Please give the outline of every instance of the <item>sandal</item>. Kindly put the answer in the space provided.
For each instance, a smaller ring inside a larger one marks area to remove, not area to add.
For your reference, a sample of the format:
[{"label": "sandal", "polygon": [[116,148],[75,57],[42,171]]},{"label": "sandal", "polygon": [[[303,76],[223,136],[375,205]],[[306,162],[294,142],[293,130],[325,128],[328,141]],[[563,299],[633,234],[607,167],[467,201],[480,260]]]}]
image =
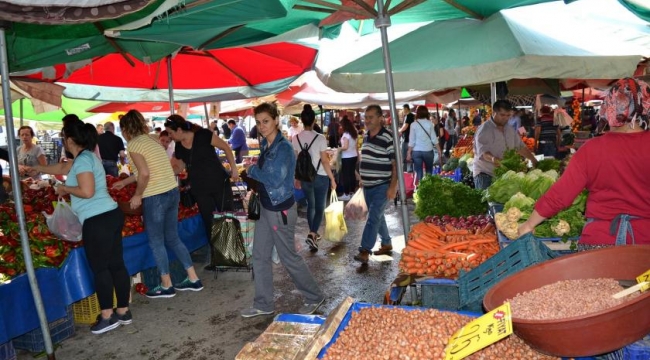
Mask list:
[{"label": "sandal", "polygon": [[318,247],[317,238],[313,238],[315,237],[311,234],[308,234],[306,241],[307,245],[310,247],[310,251],[314,252],[318,250]]}]

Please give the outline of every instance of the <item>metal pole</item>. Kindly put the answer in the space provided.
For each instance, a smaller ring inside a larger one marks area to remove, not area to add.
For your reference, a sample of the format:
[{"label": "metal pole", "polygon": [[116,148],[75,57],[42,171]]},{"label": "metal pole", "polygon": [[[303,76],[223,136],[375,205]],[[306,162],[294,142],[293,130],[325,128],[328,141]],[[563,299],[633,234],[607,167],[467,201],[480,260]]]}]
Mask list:
[{"label": "metal pole", "polygon": [[375,27],[380,30],[382,44],[383,56],[388,97],[392,120],[391,124],[393,132],[394,144],[400,200],[401,204],[403,229],[406,243],[408,240],[408,235],[410,231],[410,224],[408,210],[407,206],[405,206],[406,196],[405,184],[403,174],[403,169],[400,136],[399,138],[398,116],[394,91],[394,87],[392,73],[392,69],[387,32],[387,28],[391,25],[390,19],[385,10],[383,0],[377,0],[378,17],[375,20]]},{"label": "metal pole", "polygon": [[206,120],[206,128],[209,128],[209,119],[210,121],[209,113],[208,109],[207,104],[206,102],[203,103],[204,107],[204,111]]},{"label": "metal pole", "polygon": [[169,102],[170,104],[170,113],[172,116],[175,112],[174,111],[174,100],[173,91],[172,70],[172,66],[171,62],[172,60],[172,56],[168,54],[167,58],[167,62],[168,82]]},{"label": "metal pole", "polygon": [[24,98],[21,98],[19,101],[20,108],[19,106],[20,112],[20,126],[22,127],[24,124]]},{"label": "metal pole", "polygon": [[18,171],[16,139],[15,140],[12,112],[7,55],[7,46],[5,36],[5,24],[0,24],[0,76],[2,80],[2,93],[4,105],[6,126],[8,130],[7,135],[11,181],[16,212],[18,219],[21,245],[28,278],[36,309],[44,339],[45,349],[48,359],[55,359],[47,318],[34,269],[26,226],[26,221],[22,199],[21,183],[18,175]]},{"label": "metal pole", "polygon": [[491,105],[493,105],[497,100],[496,87],[496,83],[490,83],[491,102],[490,106]]}]

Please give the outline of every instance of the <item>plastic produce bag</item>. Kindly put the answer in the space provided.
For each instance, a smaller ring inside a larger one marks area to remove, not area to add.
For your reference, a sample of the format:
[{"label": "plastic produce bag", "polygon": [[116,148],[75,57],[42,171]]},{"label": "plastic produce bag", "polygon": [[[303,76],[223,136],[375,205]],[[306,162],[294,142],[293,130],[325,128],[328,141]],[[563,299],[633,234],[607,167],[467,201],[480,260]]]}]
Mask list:
[{"label": "plastic produce bag", "polygon": [[368,213],[368,209],[366,204],[364,195],[363,188],[359,188],[357,191],[345,207],[345,218],[352,220],[365,220]]},{"label": "plastic produce bag", "polygon": [[45,212],[42,213],[46,219],[46,222],[50,232],[57,237],[66,241],[77,242],[81,240],[82,236],[82,225],[69,204],[60,198],[54,209],[54,212],[50,215]]},{"label": "plastic produce bag", "polygon": [[337,198],[336,192],[333,191],[330,199],[330,204],[325,210],[325,217],[326,223],[324,237],[325,240],[333,242],[340,242],[347,233],[347,228],[343,214],[344,212],[344,203]]}]

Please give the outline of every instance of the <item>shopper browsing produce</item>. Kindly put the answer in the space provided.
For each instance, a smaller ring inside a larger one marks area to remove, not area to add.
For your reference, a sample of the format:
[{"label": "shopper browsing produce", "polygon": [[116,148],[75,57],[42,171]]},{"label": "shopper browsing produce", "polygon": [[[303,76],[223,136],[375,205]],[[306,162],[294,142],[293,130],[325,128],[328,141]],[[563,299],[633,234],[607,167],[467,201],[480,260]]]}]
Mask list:
[{"label": "shopper browsing produce", "polygon": [[[233,196],[231,182],[237,181],[238,176],[235,158],[231,149],[227,142],[208,129],[204,129],[188,121],[180,115],[170,115],[164,125],[171,138],[175,143],[174,154],[171,160],[175,175],[186,169],[191,193],[195,200],[202,218],[206,233],[210,235],[212,231],[213,211],[234,211]],[[219,149],[224,152],[232,170],[230,176],[219,159],[215,149]],[[216,265],[209,264],[204,269],[209,270],[216,270]]]},{"label": "shopper browsing produce", "polygon": [[[35,170],[53,175],[68,174],[65,184],[55,187],[58,196],[70,195],[72,208],[82,224],[82,238],[87,259],[94,276],[94,281],[101,312],[97,318],[97,322],[91,326],[91,333],[100,334],[132,322],[132,316],[128,308],[130,287],[130,279],[123,260],[122,229],[125,216],[108,194],[105,173],[101,162],[93,153],[97,143],[97,129],[91,124],[85,124],[79,120],[73,120],[65,123],[63,130],[63,143],[66,150],[73,155],[74,161],[68,161],[71,165],[60,163],[48,166],[35,166]],[[117,310],[113,311],[113,291],[117,300]]]},{"label": "shopper browsing produce", "polygon": [[475,156],[473,164],[473,172],[476,189],[485,189],[489,187],[493,179],[495,167],[499,165],[504,153],[509,149],[516,149],[519,154],[536,164],[536,159],[512,127],[506,126],[511,114],[512,106],[507,100],[498,100],[493,105],[493,117],[481,125],[478,130],[475,137],[474,150]]},{"label": "shopper browsing produce", "polygon": [[[181,291],[202,291],[203,286],[194,269],[192,260],[188,251],[178,235],[178,209],[180,196],[178,187],[170,162],[164,149],[153,139],[148,134],[148,128],[144,117],[136,110],[130,110],[120,120],[120,126],[123,134],[127,141],[129,163],[133,164],[135,176],[116,182],[112,187],[118,190],[127,185],[137,182],[137,187],[133,196],[130,200],[130,205],[132,209],[142,205],[145,229],[161,280],[161,284],[148,291],[145,296],[152,298],[167,298],[175,296],[175,289]],[[172,250],[180,261],[187,273],[187,278],[180,283],[172,285],[169,266],[169,260],[166,248]]]},{"label": "shopper browsing produce", "polygon": [[261,206],[260,217],[256,224],[255,229],[253,253],[255,293],[253,306],[240,312],[244,318],[273,314],[275,310],[272,257],[274,245],[282,264],[290,275],[298,290],[302,293],[305,302],[298,312],[304,314],[311,314],[319,308],[325,298],[303,259],[296,251],[294,242],[297,213],[294,195],[294,181],[296,158],[292,144],[281,135],[279,113],[275,104],[263,103],[254,109],[255,117],[259,132],[263,138],[261,144],[261,154],[256,165],[252,164],[249,159],[245,159],[244,166],[249,177],[258,182],[258,192]]},{"label": "shopper browsing produce", "polygon": [[519,227],[519,234],[522,235],[532,231],[536,225],[571,205],[580,192],[586,188],[589,192],[586,210],[588,221],[582,232],[579,246],[608,245],[632,243],[643,244],[650,244],[650,189],[647,184],[650,173],[647,166],[650,162],[650,133],[644,130],[650,108],[650,86],[645,82],[629,78],[625,78],[616,82],[608,92],[601,108],[601,116],[607,118],[611,131],[587,142],[573,156],[562,176],[536,203],[535,209],[528,220]]}]

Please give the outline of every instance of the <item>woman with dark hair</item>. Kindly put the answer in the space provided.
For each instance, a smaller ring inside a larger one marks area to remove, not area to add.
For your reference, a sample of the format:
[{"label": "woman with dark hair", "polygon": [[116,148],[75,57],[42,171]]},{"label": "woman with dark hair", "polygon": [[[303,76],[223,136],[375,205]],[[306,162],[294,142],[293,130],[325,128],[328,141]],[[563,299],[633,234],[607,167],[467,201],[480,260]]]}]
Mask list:
[{"label": "woman with dark hair", "polygon": [[301,114],[301,120],[303,124],[304,130],[296,135],[292,138],[292,143],[296,157],[304,149],[308,150],[312,161],[313,166],[317,173],[314,181],[295,180],[295,188],[302,188],[305,194],[307,202],[307,218],[310,232],[307,236],[306,242],[310,247],[311,251],[318,251],[318,242],[321,237],[318,233],[324,214],[328,191],[331,187],[335,192],[336,184],[330,165],[330,159],[327,149],[327,142],[324,136],[314,131],[313,127],[315,119],[315,114],[310,105],[306,104]]},{"label": "woman with dark hair", "polygon": [[442,149],[439,144],[435,126],[429,119],[429,112],[427,106],[419,105],[416,111],[416,120],[411,124],[409,142],[407,154],[407,161],[413,161],[413,165],[416,176],[416,184],[422,180],[423,176],[423,165],[426,170],[426,174],[431,174],[433,171],[433,164],[436,158],[442,167]]},{"label": "woman with dark hair", "polygon": [[262,315],[269,315],[275,313],[272,256],[273,246],[275,246],[281,262],[291,277],[296,287],[303,295],[305,302],[299,310],[300,314],[313,314],[325,299],[319,287],[301,256],[296,252],[294,240],[297,215],[294,193],[294,181],[296,157],[291,144],[281,135],[279,114],[276,105],[264,103],[254,109],[255,118],[259,133],[263,138],[261,142],[261,153],[257,164],[252,164],[247,158],[243,163],[249,177],[259,182],[258,190],[261,206],[260,218],[256,224],[253,252],[255,294],[253,306],[241,311],[241,316],[247,318]]},{"label": "woman with dark hair", "polygon": [[356,190],[357,181],[355,173],[358,156],[357,140],[358,136],[357,130],[350,120],[346,116],[341,120],[341,125],[343,133],[341,137],[341,146],[338,151],[341,151],[341,175],[340,179],[342,184],[344,194],[338,199],[345,201],[349,200]]},{"label": "woman with dark hair", "polygon": [[[105,174],[102,163],[93,153],[97,140],[96,128],[91,124],[85,124],[79,120],[65,122],[63,130],[63,142],[65,149],[73,155],[74,161],[46,166],[37,165],[33,168],[40,172],[57,175],[68,175],[65,184],[56,186],[55,191],[59,196],[70,195],[72,209],[78,217],[82,225],[82,237],[88,263],[93,273],[96,292],[101,310],[96,322],[91,327],[91,333],[100,334],[132,322],[132,316],[128,308],[130,293],[130,278],[123,260],[122,229],[125,216],[108,194]],[[113,291],[117,300],[117,310],[113,311]]]},{"label": "woman with dark hair", "polygon": [[[173,170],[165,151],[156,140],[149,136],[148,126],[142,114],[136,110],[129,110],[120,120],[120,125],[123,135],[127,141],[129,163],[134,164],[134,175],[114,183],[113,188],[120,189],[129,184],[136,182],[137,186],[134,194],[130,201],[131,209],[142,205],[145,229],[161,280],[161,284],[148,291],[145,295],[150,298],[167,298],[175,296],[175,289],[181,291],[202,291],[203,286],[196,273],[189,252],[180,239],[178,233],[178,209],[180,194]],[[187,278],[180,283],[172,285],[169,266],[169,260],[166,248],[171,249],[182,264],[187,273]]]},{"label": "woman with dark hair", "polygon": [[[164,125],[175,144],[174,155],[171,160],[175,175],[187,169],[189,186],[191,193],[195,199],[205,227],[206,233],[209,238],[212,230],[213,212],[233,211],[233,195],[230,180],[234,182],[239,178],[233,152],[227,142],[209,130],[202,128],[187,121],[181,115],[170,115]],[[220,161],[215,148],[224,151],[232,170],[230,175]],[[204,269],[214,271],[216,266],[209,264]]]},{"label": "woman with dark hair", "polygon": [[30,126],[21,126],[18,131],[18,136],[21,140],[21,144],[17,149],[17,158],[20,175],[25,178],[30,177],[37,180],[41,178],[40,174],[33,172],[30,175],[25,169],[25,167],[32,167],[36,165],[40,165],[44,166],[47,165],[47,159],[43,149],[39,146],[34,144],[33,141],[35,134],[33,130]]}]

